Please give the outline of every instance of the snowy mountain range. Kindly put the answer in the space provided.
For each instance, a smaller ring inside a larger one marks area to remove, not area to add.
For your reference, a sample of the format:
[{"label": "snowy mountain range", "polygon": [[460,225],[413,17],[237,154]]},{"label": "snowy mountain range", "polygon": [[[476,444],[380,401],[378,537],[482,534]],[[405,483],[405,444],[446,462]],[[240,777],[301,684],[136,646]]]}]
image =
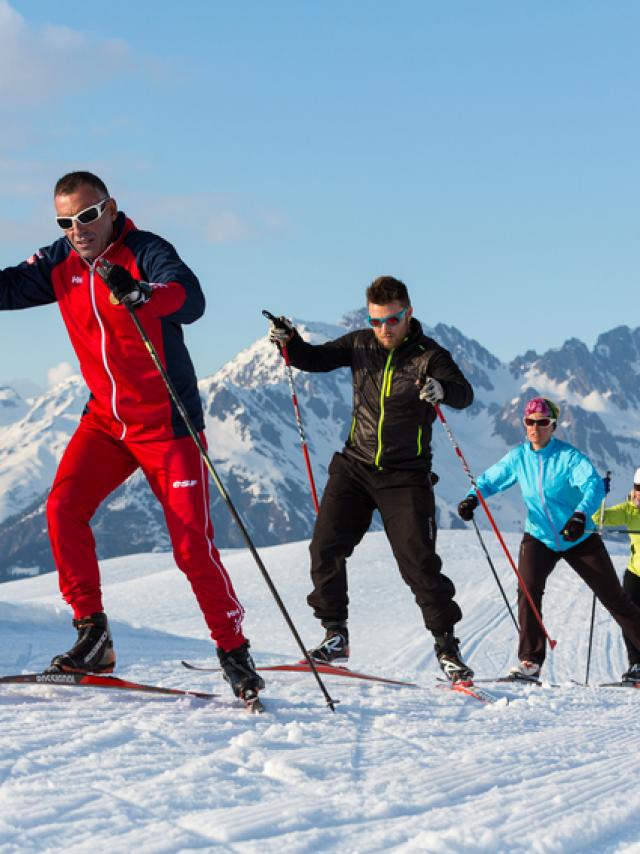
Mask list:
[{"label": "snowy mountain range", "polygon": [[[505,365],[479,343],[450,326],[440,324],[424,330],[449,349],[475,388],[476,401],[463,412],[443,409],[473,473],[478,474],[522,439],[521,415],[523,401],[534,394],[548,395],[562,405],[558,435],[588,453],[600,471],[612,470],[612,500],[622,500],[640,461],[640,330],[622,326],[601,335],[592,351],[575,337],[542,355],[529,351]],[[200,381],[211,460],[257,547],[309,538],[315,516],[284,364],[266,337],[251,344],[216,373]],[[24,399],[11,387],[0,387],[0,580],[52,570],[44,513],[47,492],[61,454],[82,412],[88,392],[81,378],[74,375],[36,399]],[[93,522],[100,558],[170,549],[161,510],[141,475],[135,475],[100,508]],[[323,374],[293,372],[317,486],[321,494],[331,454],[342,446],[350,423],[351,385],[348,369]],[[454,509],[470,485],[443,429],[434,424],[434,469],[440,476],[437,491],[440,528],[462,527]],[[346,315],[338,324],[294,321],[305,339],[318,343],[365,325],[365,310]],[[524,513],[517,489],[491,499],[496,520],[507,531],[521,531]],[[212,483],[212,509],[218,546],[243,546],[239,531]]]}]

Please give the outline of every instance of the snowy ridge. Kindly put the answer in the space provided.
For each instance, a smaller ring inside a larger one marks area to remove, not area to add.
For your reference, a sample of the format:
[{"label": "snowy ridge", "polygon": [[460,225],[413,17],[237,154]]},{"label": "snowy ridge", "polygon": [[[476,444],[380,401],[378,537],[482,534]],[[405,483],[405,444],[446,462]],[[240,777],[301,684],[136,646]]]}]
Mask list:
[{"label": "snowy ridge", "polygon": [[[541,356],[531,351],[504,365],[488,350],[450,325],[440,324],[424,330],[449,349],[475,387],[476,399],[471,408],[460,412],[443,409],[473,472],[478,474],[524,438],[521,420],[523,400],[540,392],[558,400],[562,409],[558,435],[589,454],[601,472],[613,471],[612,501],[622,501],[640,459],[640,329],[618,328],[601,335],[592,351],[575,338]],[[265,337],[248,346],[216,373],[200,381],[210,454],[218,473],[257,546],[309,538],[315,517],[284,362]],[[0,398],[0,413],[5,422],[0,428],[0,580],[27,570],[51,570],[43,506],[57,462],[82,410],[87,394],[80,377],[72,377],[29,405],[5,388]],[[351,385],[348,369],[322,374],[309,374],[293,371],[317,487],[321,495],[332,453],[343,446],[350,425]],[[128,482],[95,516],[95,526],[100,557],[168,548],[162,513],[142,477]],[[439,527],[462,527],[455,509],[470,485],[443,429],[434,424],[434,469],[442,478],[437,486]],[[335,325],[293,319],[305,339],[319,343],[367,323],[365,310],[353,311]],[[524,512],[517,489],[492,500],[491,506],[498,523],[506,530],[521,530]],[[227,547],[244,545],[226,507],[212,485],[212,507],[217,543]]]},{"label": "snowy ridge", "polygon": [[[87,390],[81,377],[75,376],[65,380],[37,399],[30,406],[16,394],[10,396],[2,394],[0,410],[3,414],[0,431],[0,520],[13,515],[31,503],[50,486],[58,461],[79,418],[87,398]],[[12,406],[3,408],[9,400]]]},{"label": "snowy ridge", "polygon": [[[0,849],[7,851],[108,851],[118,854],[201,850],[259,854],[335,852],[550,852],[636,852],[640,835],[640,813],[637,802],[640,774],[632,752],[638,739],[640,691],[586,689],[567,682],[584,676],[591,594],[562,563],[550,577],[543,616],[559,647],[549,656],[544,675],[562,687],[490,686],[502,699],[491,707],[436,687],[437,668],[430,640],[408,589],[402,584],[383,533],[370,533],[350,561],[352,668],[418,681],[422,688],[395,688],[343,679],[325,679],[332,697],[340,701],[333,716],[310,676],[270,673],[263,697],[269,713],[257,719],[239,708],[219,675],[188,672],[179,665],[181,657],[213,665],[212,647],[189,588],[166,554],[116,558],[103,564],[105,604],[114,630],[119,676],[168,686],[218,692],[215,702],[38,686],[0,686],[0,763],[1,777]],[[443,531],[439,539],[446,572],[455,580],[465,617],[457,629],[466,658],[480,676],[496,676],[515,660],[516,633],[472,531]],[[0,605],[1,672],[42,667],[72,640],[70,616],[60,604],[54,575],[3,584]],[[248,614],[245,626],[258,664],[296,660],[299,653],[249,554],[241,549],[223,555]],[[304,601],[309,586],[307,542],[261,549],[261,554],[306,644],[316,641],[320,631]],[[593,683],[617,678],[625,663],[620,632],[598,607],[591,675]],[[514,577],[492,539],[486,541],[511,601],[515,591]],[[618,549],[614,562],[623,570],[626,549]],[[519,537],[510,534],[509,545],[515,551]]]}]

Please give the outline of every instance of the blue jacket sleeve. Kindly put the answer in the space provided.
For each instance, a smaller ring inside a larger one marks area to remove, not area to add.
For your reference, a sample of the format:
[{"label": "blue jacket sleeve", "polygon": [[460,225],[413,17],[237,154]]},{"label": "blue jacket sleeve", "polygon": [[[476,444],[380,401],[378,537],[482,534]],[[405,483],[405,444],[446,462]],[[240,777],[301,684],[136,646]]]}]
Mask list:
[{"label": "blue jacket sleeve", "polygon": [[[489,468],[481,475],[476,480],[477,486],[483,497],[487,498],[511,487],[517,482],[517,476],[514,463],[516,448],[508,453],[500,460]],[[476,494],[474,489],[469,491],[468,495]]]},{"label": "blue jacket sleeve", "polygon": [[[134,251],[139,270],[146,281],[152,285],[153,298],[148,305],[151,311],[157,308],[159,315],[181,324],[189,324],[200,318],[205,311],[205,298],[198,279],[194,273],[182,260],[173,246],[162,238],[149,232],[135,231],[125,239],[125,243]],[[153,287],[155,285],[166,285],[167,287]]]},{"label": "blue jacket sleeve", "polygon": [[570,469],[570,484],[582,492],[582,498],[574,512],[583,512],[588,519],[598,510],[605,496],[605,491],[602,478],[597,472],[589,459],[577,451],[578,457],[578,463]]},{"label": "blue jacket sleeve", "polygon": [[16,266],[6,268],[0,271],[0,310],[18,310],[52,303],[57,301],[51,281],[51,262],[45,250],[41,250],[30,259]]}]

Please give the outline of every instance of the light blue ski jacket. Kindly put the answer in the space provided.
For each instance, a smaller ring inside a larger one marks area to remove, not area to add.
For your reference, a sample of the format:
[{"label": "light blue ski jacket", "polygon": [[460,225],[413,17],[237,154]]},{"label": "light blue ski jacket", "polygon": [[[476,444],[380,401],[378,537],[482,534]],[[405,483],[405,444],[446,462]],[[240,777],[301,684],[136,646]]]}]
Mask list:
[{"label": "light blue ski jacket", "polygon": [[599,507],[605,495],[603,481],[588,458],[574,447],[553,437],[544,449],[534,451],[528,441],[516,447],[477,478],[477,487],[485,499],[519,483],[528,513],[524,530],[554,551],[566,551],[586,539],[590,534],[586,534],[576,542],[569,542],[563,539],[560,532],[575,511],[584,512],[588,524],[593,514]]}]

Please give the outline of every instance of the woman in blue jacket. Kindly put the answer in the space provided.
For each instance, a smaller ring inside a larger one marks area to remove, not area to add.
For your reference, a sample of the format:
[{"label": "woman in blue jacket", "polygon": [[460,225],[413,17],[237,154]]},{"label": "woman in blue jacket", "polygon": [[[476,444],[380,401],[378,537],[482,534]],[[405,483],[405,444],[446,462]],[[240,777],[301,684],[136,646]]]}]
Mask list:
[{"label": "woman in blue jacket", "polygon": [[[539,613],[546,580],[562,557],[588,586],[634,643],[640,645],[640,608],[633,604],[623,589],[600,536],[586,531],[586,522],[599,507],[604,497],[604,485],[590,460],[574,447],[553,437],[560,411],[557,405],[545,398],[535,397],[526,404],[524,414],[526,441],[513,449],[476,479],[478,489],[485,499],[519,483],[528,513],[519,553],[518,570]],[[519,664],[510,670],[513,678],[535,679],[539,674],[547,652],[545,635],[527,599],[519,588],[518,601],[520,633],[518,654]],[[472,490],[458,506],[458,513],[463,520],[470,521],[480,501]]]}]

